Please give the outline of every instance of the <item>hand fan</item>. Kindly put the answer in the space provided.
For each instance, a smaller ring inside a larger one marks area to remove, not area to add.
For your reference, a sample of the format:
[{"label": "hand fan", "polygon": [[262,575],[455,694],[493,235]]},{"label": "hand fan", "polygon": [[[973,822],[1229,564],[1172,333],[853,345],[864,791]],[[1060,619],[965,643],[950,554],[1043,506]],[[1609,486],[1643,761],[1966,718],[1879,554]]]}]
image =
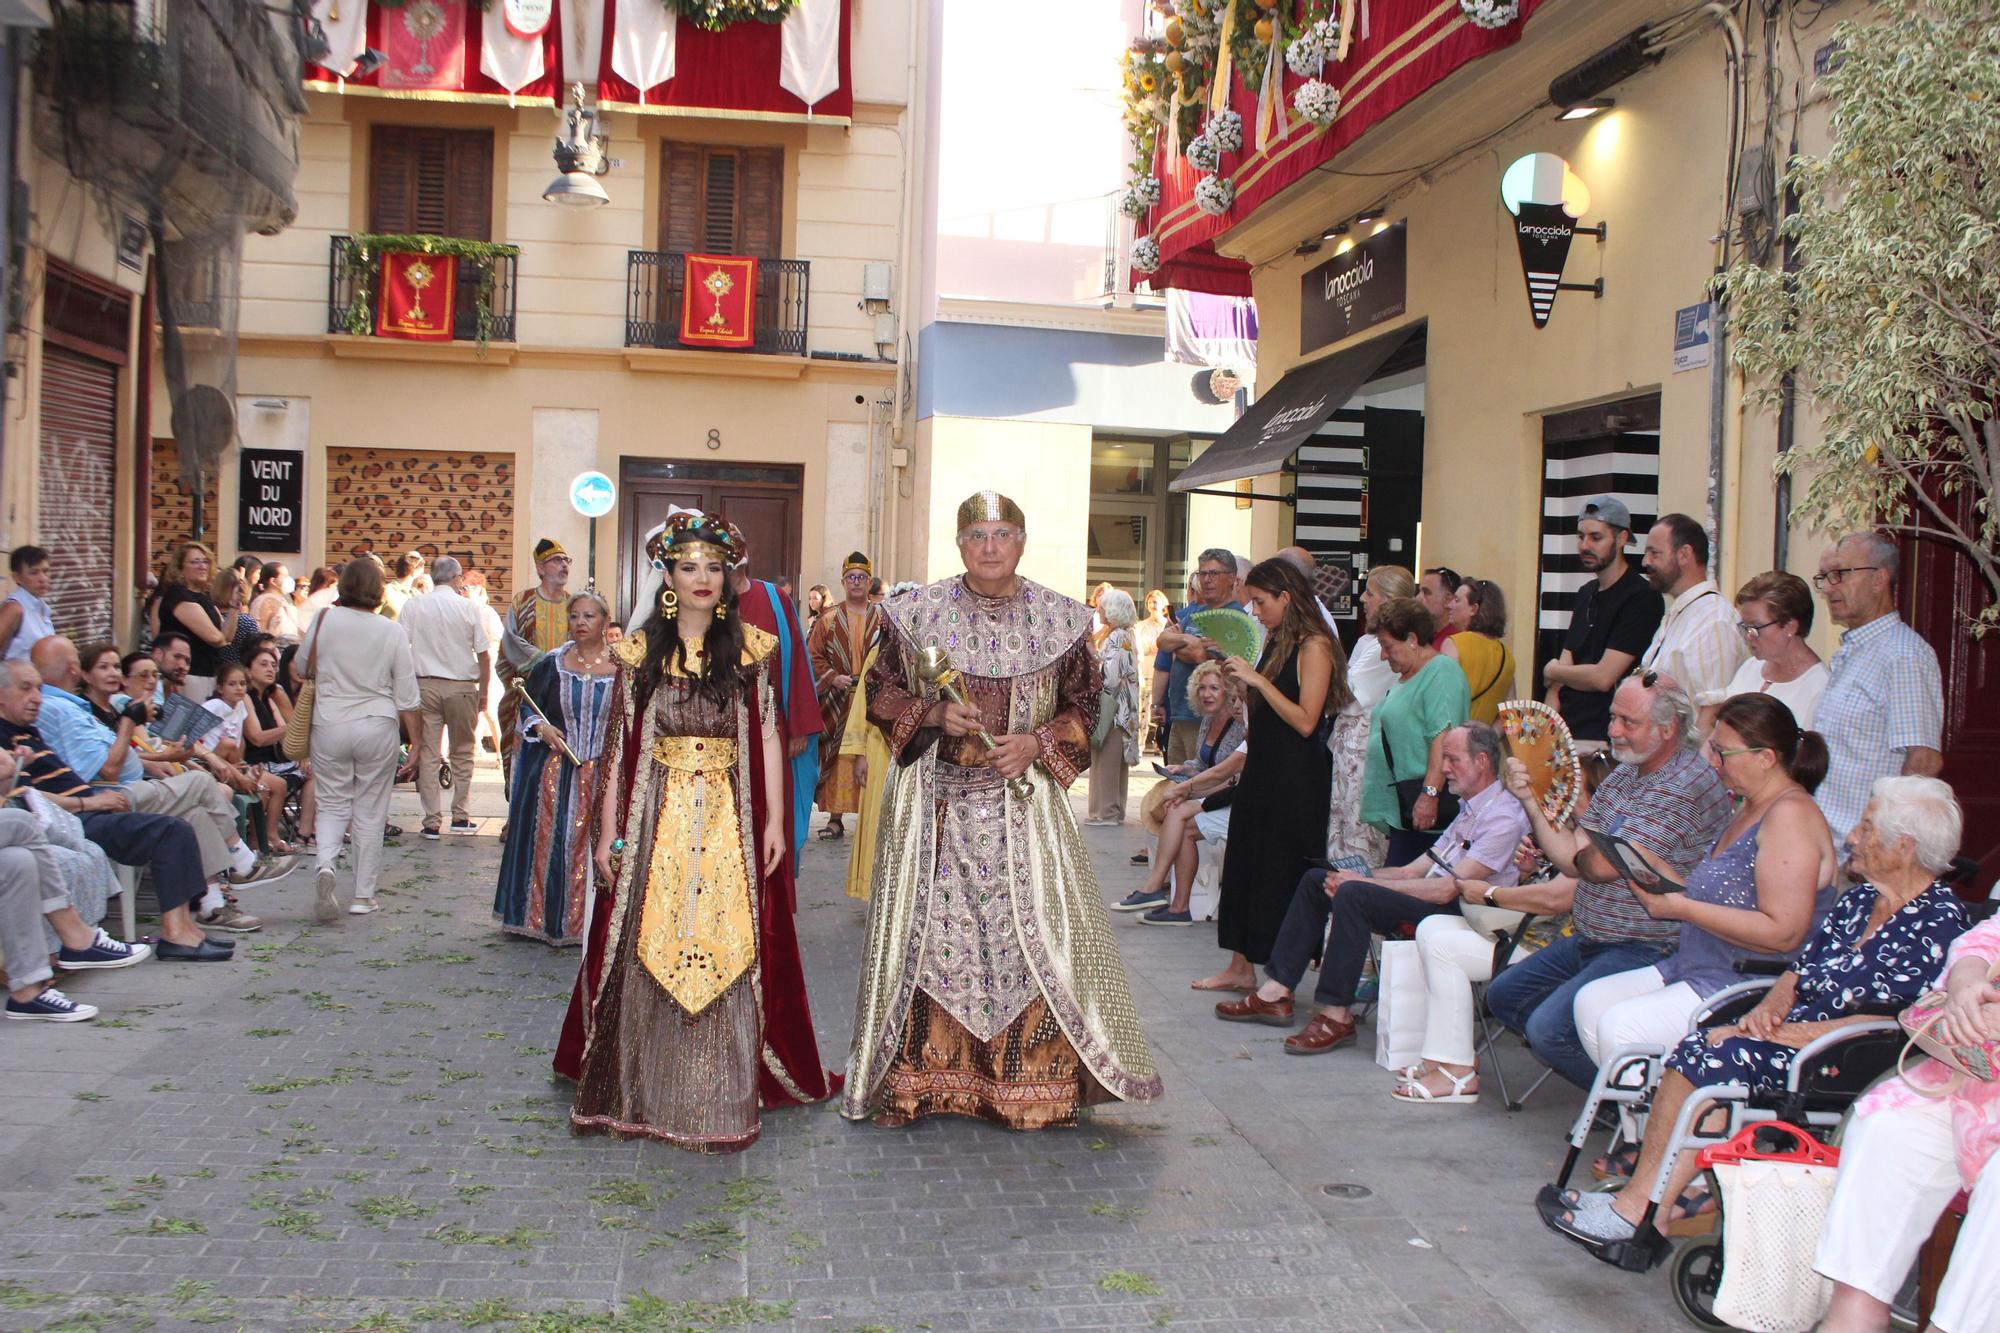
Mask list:
[{"label": "hand fan", "polygon": [[1196,634],[1213,643],[1226,655],[1253,664],[1257,661],[1263,644],[1263,629],[1248,612],[1231,608],[1203,608],[1189,615],[1189,628]]},{"label": "hand fan", "polygon": [[1538,700],[1511,700],[1499,704],[1495,724],[1512,758],[1520,760],[1528,770],[1530,783],[1538,797],[1544,814],[1553,825],[1563,826],[1574,812],[1581,790],[1580,766],[1571,733],[1560,715]]}]

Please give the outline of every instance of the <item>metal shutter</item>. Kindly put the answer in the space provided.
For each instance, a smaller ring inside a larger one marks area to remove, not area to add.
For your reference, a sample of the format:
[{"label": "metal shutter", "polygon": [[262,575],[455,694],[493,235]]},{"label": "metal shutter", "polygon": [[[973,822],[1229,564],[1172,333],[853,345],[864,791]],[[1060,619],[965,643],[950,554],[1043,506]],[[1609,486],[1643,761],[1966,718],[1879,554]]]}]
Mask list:
[{"label": "metal shutter", "polygon": [[51,551],[52,590],[49,597],[57,629],[81,643],[111,638],[116,450],[117,367],[45,342],[41,386],[38,544]]}]

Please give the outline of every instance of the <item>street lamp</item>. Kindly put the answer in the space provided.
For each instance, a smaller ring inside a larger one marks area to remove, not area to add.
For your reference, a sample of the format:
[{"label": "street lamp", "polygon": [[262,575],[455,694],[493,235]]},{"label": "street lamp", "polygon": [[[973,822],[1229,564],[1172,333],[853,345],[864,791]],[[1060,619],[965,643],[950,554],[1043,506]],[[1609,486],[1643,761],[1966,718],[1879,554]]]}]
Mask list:
[{"label": "street lamp", "polygon": [[546,201],[581,208],[596,207],[609,202],[609,196],[595,178],[609,169],[605,154],[606,138],[597,132],[597,112],[584,106],[584,88],[580,82],[571,85],[571,105],[565,114],[564,132],[555,139],[553,154],[559,174],[542,195]]}]

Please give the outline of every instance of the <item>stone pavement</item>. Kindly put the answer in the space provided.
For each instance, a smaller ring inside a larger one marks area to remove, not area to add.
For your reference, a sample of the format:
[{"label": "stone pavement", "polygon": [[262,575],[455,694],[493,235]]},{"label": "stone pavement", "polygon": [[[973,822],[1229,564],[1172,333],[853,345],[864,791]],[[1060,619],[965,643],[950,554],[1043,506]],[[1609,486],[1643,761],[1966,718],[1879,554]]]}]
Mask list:
[{"label": "stone pavement", "polygon": [[[402,841],[389,854],[381,914],[312,928],[307,873],[242,895],[269,924],[226,965],[149,965],[73,978],[69,992],[104,1009],[97,1023],[0,1027],[0,1330],[700,1329],[751,1325],[840,1330],[1016,1330],[1161,1327],[1226,1330],[1662,1330],[1682,1328],[1661,1272],[1634,1278],[1601,1265],[1543,1230],[1529,1201],[1553,1171],[1576,1095],[1552,1083],[1518,1116],[1498,1106],[1414,1108],[1392,1102],[1370,1046],[1303,1061],[1283,1054],[1279,1030],[1221,1024],[1186,983],[1219,961],[1209,929],[1117,928],[1168,1092],[1159,1104],[1100,1108],[1079,1130],[1020,1135],[961,1120],[892,1131],[847,1124],[825,1107],[768,1114],[762,1141],[746,1154],[715,1158],[567,1133],[567,1094],[547,1068],[577,956],[499,934],[489,921],[502,805],[495,770],[481,767],[475,797],[484,836]],[[840,896],[845,844],[808,847],[799,924],[823,1052],[844,1060],[863,909]],[[1138,829],[1086,829],[1108,899],[1131,887]],[[415,830],[415,797],[399,792],[393,819]]]}]

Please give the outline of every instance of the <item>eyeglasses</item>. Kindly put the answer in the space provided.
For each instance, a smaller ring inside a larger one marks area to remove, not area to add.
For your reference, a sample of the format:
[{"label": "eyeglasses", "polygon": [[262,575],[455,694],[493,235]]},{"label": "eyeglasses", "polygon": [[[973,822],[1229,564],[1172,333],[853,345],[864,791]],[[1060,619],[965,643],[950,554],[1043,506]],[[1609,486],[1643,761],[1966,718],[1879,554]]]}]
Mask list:
[{"label": "eyeglasses", "polygon": [[961,544],[970,545],[1005,544],[1010,543],[1022,535],[1019,530],[1009,527],[1002,527],[991,530],[972,529],[961,534],[959,540]]},{"label": "eyeglasses", "polygon": [[1207,580],[1227,577],[1234,578],[1234,571],[1218,569],[1205,569],[1196,571],[1196,578],[1203,580]]},{"label": "eyeglasses", "polygon": [[1639,680],[1643,688],[1650,690],[1655,688],[1660,678],[1660,673],[1653,669],[1642,669],[1632,672],[1630,678]]},{"label": "eyeglasses", "polygon": [[1739,620],[1736,624],[1739,631],[1747,638],[1754,640],[1765,630],[1773,627],[1780,622],[1753,623]]},{"label": "eyeglasses", "polygon": [[1849,575],[1856,572],[1879,570],[1880,566],[1852,566],[1850,567],[1836,567],[1814,575],[1812,581],[1815,587],[1822,589],[1831,586],[1837,586],[1844,582]]},{"label": "eyeglasses", "polygon": [[1759,746],[1721,747],[1716,744],[1712,737],[1706,743],[1707,750],[1718,758],[1723,759],[1737,755],[1769,749],[1771,747]]}]

